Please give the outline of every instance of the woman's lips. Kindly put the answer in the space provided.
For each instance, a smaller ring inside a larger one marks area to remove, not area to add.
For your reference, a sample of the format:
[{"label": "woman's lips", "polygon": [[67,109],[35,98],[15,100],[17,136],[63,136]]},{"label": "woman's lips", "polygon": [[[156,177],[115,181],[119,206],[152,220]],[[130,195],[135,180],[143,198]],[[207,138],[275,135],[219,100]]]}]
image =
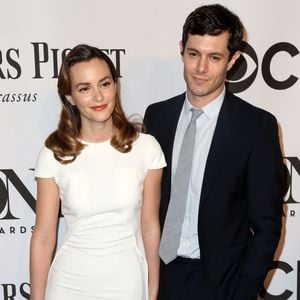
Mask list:
[{"label": "woman's lips", "polygon": [[100,111],[106,108],[107,104],[101,104],[103,105],[99,105],[91,106],[90,108],[97,111]]}]

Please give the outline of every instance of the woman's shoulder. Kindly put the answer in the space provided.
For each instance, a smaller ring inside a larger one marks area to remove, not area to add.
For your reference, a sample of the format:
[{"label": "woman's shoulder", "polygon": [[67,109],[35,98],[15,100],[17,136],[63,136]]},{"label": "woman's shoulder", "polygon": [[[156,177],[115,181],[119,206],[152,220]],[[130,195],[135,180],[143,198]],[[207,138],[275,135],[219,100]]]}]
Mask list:
[{"label": "woman's shoulder", "polygon": [[58,165],[58,163],[56,160],[52,151],[44,145],[43,145],[40,150],[39,154],[36,161],[35,168],[35,177],[54,177],[54,170],[56,170]]},{"label": "woman's shoulder", "polygon": [[143,145],[150,145],[148,146],[154,145],[158,145],[158,142],[155,137],[150,134],[146,133],[139,133],[139,135],[137,139],[137,142]]},{"label": "woman's shoulder", "polygon": [[144,152],[149,154],[150,153],[158,153],[162,152],[161,146],[160,145],[156,138],[150,134],[146,133],[139,133],[139,136],[137,140],[138,147],[142,149],[143,151]]},{"label": "woman's shoulder", "polygon": [[44,158],[48,158],[48,159],[55,156],[54,155],[54,154],[52,150],[47,147],[46,147],[45,143],[41,148],[38,156]]},{"label": "woman's shoulder", "polygon": [[151,134],[140,133],[138,140],[139,144],[140,152],[145,159],[147,163],[147,167],[150,169],[154,169],[161,168],[166,166],[166,164],[163,152],[160,145],[153,135],[149,135]]}]

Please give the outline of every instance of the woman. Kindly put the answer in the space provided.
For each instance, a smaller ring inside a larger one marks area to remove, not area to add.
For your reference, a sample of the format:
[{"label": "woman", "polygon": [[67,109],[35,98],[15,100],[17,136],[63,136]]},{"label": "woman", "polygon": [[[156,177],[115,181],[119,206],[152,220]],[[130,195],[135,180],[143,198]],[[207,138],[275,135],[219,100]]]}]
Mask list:
[{"label": "woman", "polygon": [[[31,242],[31,259],[30,266],[31,288],[31,300],[50,300],[123,299],[133,300],[156,299],[158,291],[159,263],[158,249],[160,232],[158,216],[162,170],[165,165],[165,160],[159,145],[152,136],[139,133],[136,127],[127,120],[121,107],[118,91],[119,86],[114,65],[108,57],[98,49],[87,45],[77,45],[66,57],[61,67],[58,82],[58,90],[62,103],[62,110],[58,128],[47,139],[38,159],[35,172],[37,183],[37,200],[36,223]],[[52,261],[57,235],[57,227],[60,199],[67,227],[67,233],[62,245]]]}]

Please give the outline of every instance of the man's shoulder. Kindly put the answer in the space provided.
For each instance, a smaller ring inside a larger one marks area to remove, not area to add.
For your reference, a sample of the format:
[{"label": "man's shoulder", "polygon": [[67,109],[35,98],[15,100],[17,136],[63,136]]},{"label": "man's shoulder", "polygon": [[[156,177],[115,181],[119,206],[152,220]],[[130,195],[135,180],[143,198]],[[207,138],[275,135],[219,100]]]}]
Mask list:
[{"label": "man's shoulder", "polygon": [[184,93],[177,95],[165,100],[157,102],[150,104],[147,108],[147,110],[159,110],[163,111],[171,106],[173,107],[174,105],[179,104],[184,102],[185,97],[185,93]]},{"label": "man's shoulder", "polygon": [[172,119],[172,120],[176,119],[180,112],[185,99],[185,93],[178,95],[173,97],[166,100],[154,103],[148,106],[145,112],[144,119],[144,123],[145,127],[149,133],[154,133],[154,127],[158,131],[160,131],[162,125],[165,125],[166,121]]},{"label": "man's shoulder", "polygon": [[227,102],[231,103],[229,105],[235,106],[238,110],[239,114],[242,116],[256,118],[270,118],[275,119],[274,115],[271,114],[271,113],[264,109],[254,105],[232,93],[228,91],[226,91],[226,96]]}]

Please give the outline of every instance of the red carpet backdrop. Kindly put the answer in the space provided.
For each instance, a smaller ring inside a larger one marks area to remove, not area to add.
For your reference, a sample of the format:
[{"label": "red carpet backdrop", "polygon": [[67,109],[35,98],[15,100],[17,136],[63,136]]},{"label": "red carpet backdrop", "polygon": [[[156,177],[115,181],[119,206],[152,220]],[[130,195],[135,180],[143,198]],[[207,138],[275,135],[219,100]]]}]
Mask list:
[{"label": "red carpet backdrop", "polygon": [[[0,300],[14,299],[18,300],[29,299],[29,243],[34,224],[35,214],[36,188],[33,173],[37,155],[46,137],[57,125],[60,104],[56,91],[57,76],[61,61],[70,48],[80,43],[87,43],[101,48],[113,59],[121,78],[123,104],[127,115],[138,114],[142,116],[147,104],[168,98],[185,90],[182,72],[182,64],[179,51],[179,44],[183,22],[188,13],[198,6],[209,2],[169,0],[162,1],[156,0],[149,1],[133,0],[122,1],[76,0],[51,0],[1,1],[0,36],[0,130],[1,136],[0,159]],[[300,15],[300,4],[299,0],[279,1],[269,0],[259,1],[220,0],[221,4],[226,5],[240,16],[247,30],[247,36],[239,69],[229,77],[229,88],[249,102],[272,112],[278,119],[283,150],[290,175],[290,186],[284,207],[282,238],[276,254],[274,264],[265,282],[265,292],[261,296],[266,299],[300,300],[300,240],[299,236],[300,220],[300,81]],[[64,221],[61,217],[59,236],[60,241],[64,233]]]}]

